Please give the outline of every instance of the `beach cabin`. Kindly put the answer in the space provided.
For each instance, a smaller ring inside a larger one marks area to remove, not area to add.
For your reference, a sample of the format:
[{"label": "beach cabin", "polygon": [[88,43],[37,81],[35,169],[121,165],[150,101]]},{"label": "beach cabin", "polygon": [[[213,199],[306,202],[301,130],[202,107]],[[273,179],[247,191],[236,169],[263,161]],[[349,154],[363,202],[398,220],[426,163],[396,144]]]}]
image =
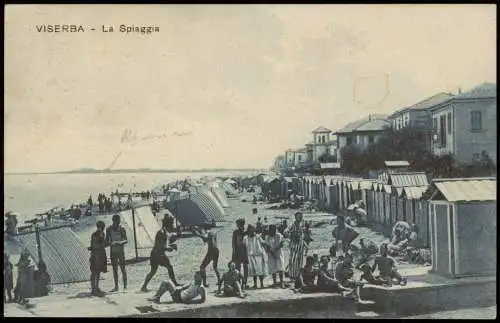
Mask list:
[{"label": "beach cabin", "polygon": [[328,163],[320,163],[320,166],[321,174],[326,175],[336,175],[340,174],[341,170],[341,167],[339,162],[332,162]]},{"label": "beach cabin", "polygon": [[386,171],[388,174],[396,172],[407,172],[409,168],[410,165],[408,161],[384,161],[384,164],[386,168]]},{"label": "beach cabin", "polygon": [[331,208],[333,212],[339,212],[340,208],[339,193],[339,187],[338,180],[334,179],[331,179],[331,184],[329,188],[330,200]]},{"label": "beach cabin", "polygon": [[376,218],[376,210],[375,189],[375,184],[377,183],[370,183],[370,187],[366,192],[366,198],[367,218],[369,222],[375,222]]},{"label": "beach cabin", "polygon": [[418,186],[416,187],[404,187],[401,195],[404,202],[404,206],[406,218],[407,223],[413,223],[417,225],[419,238],[424,247],[428,247],[430,244],[429,232],[430,232],[428,217],[428,202],[422,199],[421,200],[423,193],[427,190],[427,186],[422,187]]},{"label": "beach cabin", "polygon": [[383,198],[383,205],[382,216],[383,216],[382,220],[384,225],[391,226],[395,223],[393,220],[393,216],[391,207],[391,203],[392,187],[389,185],[383,185],[381,189],[382,194]]},{"label": "beach cabin", "polygon": [[401,187],[393,187],[392,185],[391,204],[391,214],[393,214],[394,219],[395,223],[399,221],[406,221],[406,211],[403,206],[403,201],[402,194],[403,188]]},{"label": "beach cabin", "polygon": [[309,200],[309,177],[308,179],[307,177],[303,179],[303,183],[304,193],[305,200]]},{"label": "beach cabin", "polygon": [[341,179],[340,182],[340,191],[339,189],[340,195],[340,208],[341,210],[345,209],[348,205],[347,198],[347,194],[346,181],[343,179]]},{"label": "beach cabin", "polygon": [[273,177],[275,178],[270,179],[268,183],[268,191],[272,199],[281,198],[282,194],[282,189],[281,180],[277,177]]},{"label": "beach cabin", "polygon": [[369,180],[362,180],[359,182],[360,198],[360,199],[365,201],[367,204],[368,196],[368,195],[372,188],[372,185],[373,181]]},{"label": "beach cabin", "polygon": [[441,275],[456,277],[484,275],[494,275],[496,271],[496,228],[497,211],[496,206],[496,178],[478,178],[434,179],[422,197],[430,202],[431,242],[433,271]]}]

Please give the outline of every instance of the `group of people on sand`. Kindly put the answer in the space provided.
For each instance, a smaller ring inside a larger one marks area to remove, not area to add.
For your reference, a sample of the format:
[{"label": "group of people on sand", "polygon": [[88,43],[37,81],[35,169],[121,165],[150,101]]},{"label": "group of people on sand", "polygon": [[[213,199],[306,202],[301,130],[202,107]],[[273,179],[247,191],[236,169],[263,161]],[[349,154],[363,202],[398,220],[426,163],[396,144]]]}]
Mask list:
[{"label": "group of people on sand", "polygon": [[51,278],[47,270],[47,266],[43,260],[39,261],[37,270],[33,270],[33,266],[31,262],[31,257],[28,251],[25,249],[21,254],[19,260],[15,266],[17,269],[17,278],[16,283],[14,286],[13,272],[14,266],[11,262],[9,253],[4,252],[4,302],[7,303],[15,302],[24,305],[28,304],[28,299],[34,297],[40,297],[47,296],[51,288]]},{"label": "group of people on sand", "polygon": [[[162,282],[150,301],[158,302],[165,293],[169,292],[173,301],[181,303],[203,302],[206,298],[207,278],[207,268],[211,263],[217,279],[217,295],[229,297],[246,297],[249,289],[261,289],[266,287],[266,277],[272,276],[272,285],[268,287],[283,288],[291,287],[294,291],[303,293],[322,292],[339,293],[359,299],[360,289],[365,283],[383,285],[390,285],[394,283],[405,284],[406,280],[397,272],[395,260],[389,255],[392,245],[398,245],[407,233],[402,229],[395,229],[395,236],[390,244],[385,243],[378,247],[371,242],[366,243],[362,238],[358,249],[350,244],[357,234],[349,234],[349,227],[340,215],[337,220],[337,225],[332,233],[334,241],[328,255],[308,254],[310,244],[313,240],[310,225],[304,220],[302,212],[297,212],[293,223],[289,227],[285,221],[278,224],[268,223],[266,217],[262,223],[260,216],[256,225],[246,224],[245,219],[238,219],[232,237],[232,255],[226,271],[221,275],[218,266],[220,252],[217,241],[217,233],[196,227],[192,227],[193,234],[201,238],[207,246],[206,253],[191,282],[187,284],[179,284],[176,279],[173,266],[166,252],[177,250],[176,240],[180,237],[174,226],[174,217],[167,215],[163,218],[161,228],[156,234],[154,245],[150,254],[150,269],[141,288],[141,292],[147,292],[149,283],[157,272],[159,267],[166,267],[169,279]],[[126,230],[120,225],[120,215],[114,214],[112,225],[106,229],[102,221],[97,221],[97,231],[92,234],[90,263],[91,271],[91,294],[98,296],[105,294],[99,289],[100,274],[107,272],[106,248],[110,246],[110,255],[115,286],[112,291],[119,290],[118,275],[118,268],[122,269],[123,287],[127,288],[124,247],[127,242]],[[289,258],[286,262],[284,250],[287,244],[289,249]],[[359,279],[355,279],[354,275],[356,270],[360,271]],[[354,256],[358,260],[358,264],[354,265]],[[250,288],[249,277],[253,283]],[[287,275],[290,280],[285,282]],[[373,265],[368,264],[373,259]]]}]

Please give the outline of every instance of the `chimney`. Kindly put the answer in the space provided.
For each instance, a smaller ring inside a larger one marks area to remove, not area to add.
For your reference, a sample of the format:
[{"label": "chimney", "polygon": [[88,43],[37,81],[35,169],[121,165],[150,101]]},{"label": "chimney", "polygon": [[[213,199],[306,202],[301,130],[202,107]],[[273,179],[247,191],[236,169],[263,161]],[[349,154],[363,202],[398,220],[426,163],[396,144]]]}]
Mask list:
[{"label": "chimney", "polygon": [[373,121],[372,120],[372,116],[370,113],[368,117],[369,122]]},{"label": "chimney", "polygon": [[458,94],[461,94],[462,93],[462,89],[460,88],[458,88]]}]

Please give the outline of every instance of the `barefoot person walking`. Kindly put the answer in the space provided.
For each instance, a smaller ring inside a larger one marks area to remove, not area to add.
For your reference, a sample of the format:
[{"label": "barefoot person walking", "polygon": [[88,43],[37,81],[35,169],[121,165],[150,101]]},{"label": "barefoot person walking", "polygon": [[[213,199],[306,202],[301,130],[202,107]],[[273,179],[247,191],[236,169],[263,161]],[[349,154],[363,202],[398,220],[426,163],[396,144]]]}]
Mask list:
[{"label": "barefoot person walking", "polygon": [[177,250],[176,244],[168,246],[169,243],[173,243],[178,237],[174,232],[173,226],[174,222],[173,218],[166,215],[162,222],[162,228],[157,233],[155,239],[155,243],[150,255],[150,271],[146,277],[143,285],[140,291],[147,292],[147,285],[156,273],[159,266],[167,267],[168,274],[171,281],[175,286],[179,286],[175,278],[174,271],[169,258],[165,253],[165,251],[170,251]]},{"label": "barefoot person walking", "polygon": [[210,232],[206,233],[201,229],[195,228],[193,231],[194,234],[201,238],[203,242],[207,243],[208,248],[205,256],[200,267],[200,273],[202,277],[204,287],[208,287],[206,273],[206,268],[211,262],[217,278],[217,282],[221,281],[220,280],[220,275],[218,270],[219,250],[217,242],[217,234],[214,232]]},{"label": "barefoot person walking", "polygon": [[124,245],[128,242],[126,232],[124,228],[120,224],[121,220],[119,214],[114,214],[112,220],[113,224],[107,228],[106,233],[106,245],[110,247],[110,256],[113,273],[114,283],[114,289],[110,292],[115,292],[119,290],[118,277],[118,268],[119,266],[122,274],[123,282],[123,286],[125,290],[127,287],[127,275],[125,266],[125,262]]}]

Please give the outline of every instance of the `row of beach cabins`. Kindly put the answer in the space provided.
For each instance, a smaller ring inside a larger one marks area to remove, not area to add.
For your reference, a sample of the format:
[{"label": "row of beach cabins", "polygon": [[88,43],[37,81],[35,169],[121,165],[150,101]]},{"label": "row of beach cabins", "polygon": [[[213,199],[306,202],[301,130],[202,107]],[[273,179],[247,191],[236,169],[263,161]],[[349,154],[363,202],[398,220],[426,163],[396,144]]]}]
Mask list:
[{"label": "row of beach cabins", "polygon": [[315,176],[293,177],[263,176],[259,181],[264,193],[284,199],[288,198],[291,192],[304,196],[304,200],[316,202],[320,209],[338,214],[344,212],[349,205],[359,200],[365,201],[368,223],[382,226],[386,232],[398,221],[417,224],[421,247],[431,249],[433,270],[444,275],[457,277],[461,276],[491,274],[496,271],[496,178],[458,178],[430,180],[424,172],[392,172],[388,170],[376,179],[369,180],[361,178],[340,176]]}]

